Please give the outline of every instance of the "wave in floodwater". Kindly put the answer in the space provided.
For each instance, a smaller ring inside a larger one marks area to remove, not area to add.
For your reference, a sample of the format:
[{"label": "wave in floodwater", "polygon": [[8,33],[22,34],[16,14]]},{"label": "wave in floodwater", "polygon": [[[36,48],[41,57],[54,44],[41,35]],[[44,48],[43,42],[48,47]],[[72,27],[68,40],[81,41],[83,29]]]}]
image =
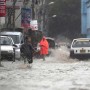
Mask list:
[{"label": "wave in floodwater", "polygon": [[68,48],[67,50],[67,47],[63,46],[62,47],[58,49],[52,50],[52,52],[49,58],[48,57],[49,61],[59,62],[64,63],[69,63],[72,62],[70,63],[78,61],[78,59],[72,59],[68,56],[70,55]]}]

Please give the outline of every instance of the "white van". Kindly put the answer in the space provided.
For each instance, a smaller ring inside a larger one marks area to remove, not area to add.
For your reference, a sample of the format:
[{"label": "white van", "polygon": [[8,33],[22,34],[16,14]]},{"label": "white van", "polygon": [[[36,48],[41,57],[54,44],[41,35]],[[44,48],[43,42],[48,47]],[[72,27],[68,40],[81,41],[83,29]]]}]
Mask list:
[{"label": "white van", "polygon": [[12,38],[14,42],[15,45],[17,45],[17,47],[15,51],[15,57],[18,59],[20,59],[20,48],[21,46],[24,42],[24,38],[22,33],[20,32],[13,32],[9,31],[11,32],[7,31],[3,31],[5,32],[1,32],[1,35],[6,36],[8,36]]},{"label": "white van", "polygon": [[1,55],[1,59],[6,59],[15,61],[15,50],[16,46],[15,48],[16,44],[15,46],[13,40],[11,37],[5,36],[0,36],[0,47],[1,53],[0,51]]}]

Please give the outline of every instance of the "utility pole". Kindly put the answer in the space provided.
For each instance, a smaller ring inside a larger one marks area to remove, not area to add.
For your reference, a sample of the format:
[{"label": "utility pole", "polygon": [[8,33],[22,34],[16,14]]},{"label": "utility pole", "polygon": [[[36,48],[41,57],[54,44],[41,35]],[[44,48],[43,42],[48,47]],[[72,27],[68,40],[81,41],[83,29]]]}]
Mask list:
[{"label": "utility pole", "polygon": [[13,0],[13,31],[15,31],[15,5],[17,1],[18,0]]},{"label": "utility pole", "polygon": [[[0,46],[0,66],[3,66],[1,65],[1,46]],[[1,32],[1,17],[0,17],[0,32]],[[0,38],[1,39],[1,37]],[[1,40],[0,41],[1,42]],[[1,36],[1,35],[0,36]]]},{"label": "utility pole", "polygon": [[[14,31],[15,29],[15,7],[17,0],[13,0],[13,2],[12,7],[7,9],[8,20],[7,24],[7,28],[11,28],[12,25]],[[12,19],[12,17],[13,17],[13,18]]]},{"label": "utility pole", "polygon": [[32,0],[32,19],[36,18],[35,17],[34,6],[34,2],[35,4],[34,0]]},{"label": "utility pole", "polygon": [[10,9],[12,8],[7,8],[7,15],[8,17],[7,28],[10,28],[11,24],[11,10]]}]

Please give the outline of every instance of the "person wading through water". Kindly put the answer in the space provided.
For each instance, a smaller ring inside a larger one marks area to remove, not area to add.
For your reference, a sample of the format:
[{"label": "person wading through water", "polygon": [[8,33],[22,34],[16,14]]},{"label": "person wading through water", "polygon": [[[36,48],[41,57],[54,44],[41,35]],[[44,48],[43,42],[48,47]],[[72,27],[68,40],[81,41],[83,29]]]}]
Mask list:
[{"label": "person wading through water", "polygon": [[44,61],[45,59],[45,57],[48,53],[49,46],[48,42],[45,37],[43,37],[39,44],[40,46],[40,54],[42,57]]},{"label": "person wading through water", "polygon": [[[26,43],[22,45],[20,51],[21,49],[21,54],[22,52],[24,58],[24,55],[27,59],[29,64],[33,63],[33,54],[36,52],[31,43],[31,37],[27,36],[25,42]],[[24,63],[25,63],[25,62],[24,61]]]}]

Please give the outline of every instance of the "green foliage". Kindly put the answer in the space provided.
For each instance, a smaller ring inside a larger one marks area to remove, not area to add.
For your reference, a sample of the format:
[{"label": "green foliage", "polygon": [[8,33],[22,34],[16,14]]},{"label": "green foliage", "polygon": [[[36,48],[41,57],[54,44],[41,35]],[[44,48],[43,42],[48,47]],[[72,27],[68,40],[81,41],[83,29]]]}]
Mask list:
[{"label": "green foliage", "polygon": [[58,16],[55,18],[50,18],[49,23],[49,35],[51,36],[55,36],[60,35],[58,34],[64,35],[70,38],[78,37],[78,35],[79,35],[81,31],[80,32],[81,28],[81,13],[80,15],[81,9],[80,7],[81,3],[80,5],[80,0],[51,0],[55,2],[52,6],[53,7],[49,7],[49,17],[50,17],[55,14],[56,15]]},{"label": "green foliage", "polygon": [[40,42],[43,36],[43,33],[40,31],[36,30],[32,30],[28,29],[28,31],[27,35],[31,37],[33,45],[34,44],[36,44]]}]

